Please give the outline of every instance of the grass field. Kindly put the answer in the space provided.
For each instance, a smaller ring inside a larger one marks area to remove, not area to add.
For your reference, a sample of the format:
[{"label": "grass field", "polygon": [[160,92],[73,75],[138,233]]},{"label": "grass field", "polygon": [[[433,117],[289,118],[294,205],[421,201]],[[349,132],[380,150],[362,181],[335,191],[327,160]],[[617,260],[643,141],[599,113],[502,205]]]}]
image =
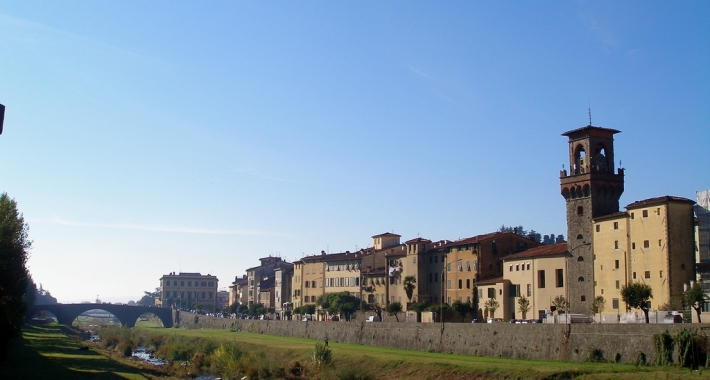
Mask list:
[{"label": "grass field", "polygon": [[[567,379],[575,378],[584,379],[678,379],[695,378],[710,379],[710,371],[692,371],[676,367],[636,366],[627,364],[605,363],[586,363],[508,359],[436,353],[341,343],[330,341],[329,346],[333,354],[333,366],[361,369],[375,378],[390,379]],[[295,361],[308,362],[316,341],[307,339],[283,337],[278,336],[221,330],[199,330],[163,329],[140,324],[139,328],[153,333],[207,338],[223,341],[237,342],[265,353],[280,362]]]},{"label": "grass field", "polygon": [[[435,353],[340,343],[331,340],[329,346],[332,351],[333,360],[330,367],[316,371],[311,369],[307,377],[320,379],[355,378],[352,374],[364,374],[373,379],[608,379],[710,379],[710,371],[692,371],[675,367],[636,366],[624,364],[602,363],[579,363],[506,359]],[[10,359],[0,365],[0,379],[151,379],[162,378],[160,373],[117,362],[93,350],[85,351],[77,349],[84,343],[66,335],[64,326],[55,325],[25,326],[22,339],[13,345]],[[149,322],[138,323],[137,330],[149,334],[182,336],[189,338],[205,338],[220,342],[232,342],[249,351],[254,360],[264,360],[283,366],[296,361],[309,365],[316,341],[307,339],[283,337],[222,330],[191,330],[159,328]]]},{"label": "grass field", "polygon": [[66,335],[64,326],[54,324],[47,325],[25,325],[23,329],[23,339],[14,341],[8,359],[0,365],[0,379],[128,379],[137,380],[153,378],[149,373],[145,373],[135,368],[123,365],[91,350],[79,350],[80,342]]}]

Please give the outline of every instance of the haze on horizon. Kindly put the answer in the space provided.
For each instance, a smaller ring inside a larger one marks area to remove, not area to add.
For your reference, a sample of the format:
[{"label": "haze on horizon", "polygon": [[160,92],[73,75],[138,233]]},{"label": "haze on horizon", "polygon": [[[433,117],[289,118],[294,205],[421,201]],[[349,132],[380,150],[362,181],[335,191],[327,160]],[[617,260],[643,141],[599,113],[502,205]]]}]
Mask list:
[{"label": "haze on horizon", "polygon": [[564,201],[559,192],[559,172],[567,160],[567,143],[560,133],[588,125],[590,107],[593,125],[616,129],[615,152],[627,174],[621,205],[665,194],[695,199],[695,191],[709,189],[710,51],[710,3],[703,1],[556,2],[358,3],[302,2],[125,2],[60,1],[38,4],[0,1],[0,102],[6,106],[5,128],[0,138],[0,190],[16,200],[29,225],[33,248],[28,265],[33,278],[61,302],[102,301],[127,302],[157,288],[160,276],[175,271],[217,275],[222,290],[261,258],[274,254],[290,261],[322,251],[337,252],[371,246],[370,236],[388,231],[404,237],[453,240],[495,231],[502,225],[520,225],[543,234],[566,234]]}]

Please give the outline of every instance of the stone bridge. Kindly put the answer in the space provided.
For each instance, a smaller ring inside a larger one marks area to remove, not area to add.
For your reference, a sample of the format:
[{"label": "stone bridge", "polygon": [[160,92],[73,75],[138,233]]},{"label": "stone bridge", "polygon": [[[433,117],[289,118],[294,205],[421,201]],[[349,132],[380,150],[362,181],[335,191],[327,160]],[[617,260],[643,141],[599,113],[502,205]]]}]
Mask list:
[{"label": "stone bridge", "polygon": [[137,319],[142,315],[146,313],[151,313],[158,317],[166,328],[173,326],[172,309],[168,308],[106,304],[95,304],[85,303],[83,304],[60,304],[36,305],[30,308],[30,315],[35,315],[40,312],[44,311],[53,314],[57,319],[58,323],[66,325],[71,325],[76,318],[83,313],[90,310],[100,310],[108,312],[118,318],[123,327],[134,327]]}]

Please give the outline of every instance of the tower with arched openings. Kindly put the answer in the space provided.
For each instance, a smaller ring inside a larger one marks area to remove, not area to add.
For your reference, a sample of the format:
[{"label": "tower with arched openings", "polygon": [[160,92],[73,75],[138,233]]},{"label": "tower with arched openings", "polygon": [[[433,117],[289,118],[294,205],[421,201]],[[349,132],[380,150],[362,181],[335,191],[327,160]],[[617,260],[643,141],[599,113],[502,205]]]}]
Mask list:
[{"label": "tower with arched openings", "polygon": [[615,171],[613,136],[621,131],[589,125],[585,127],[566,132],[561,135],[568,137],[569,153],[569,172],[564,169],[560,172],[561,193],[566,203],[567,235],[569,256],[567,261],[566,276],[568,291],[568,300],[571,312],[588,314],[594,297],[594,251],[592,235],[594,218],[619,212],[619,199],[624,190],[624,171],[621,167]]}]

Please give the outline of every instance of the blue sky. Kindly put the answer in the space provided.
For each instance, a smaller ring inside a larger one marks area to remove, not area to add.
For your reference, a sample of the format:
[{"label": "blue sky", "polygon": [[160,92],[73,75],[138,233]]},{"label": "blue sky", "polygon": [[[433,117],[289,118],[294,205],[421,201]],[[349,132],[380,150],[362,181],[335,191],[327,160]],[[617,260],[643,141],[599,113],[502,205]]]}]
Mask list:
[{"label": "blue sky", "polygon": [[695,191],[710,189],[710,23],[710,3],[705,1],[371,2],[84,1],[0,2],[0,103],[6,105],[5,129],[0,137],[0,189],[15,199],[29,224],[34,245],[29,263],[33,277],[62,302],[95,300],[127,302],[158,286],[158,279],[172,270],[216,274],[223,289],[261,258],[274,254],[290,261],[325,250],[337,252],[370,246],[372,235],[392,231],[408,238],[456,239],[494,231],[502,225],[519,225],[545,233],[565,234],[565,204],[559,193],[559,171],[567,161],[567,143],[560,133],[587,125],[590,104],[593,124],[623,131],[615,137],[615,156],[626,170],[626,189],[620,204],[668,194],[695,199]]}]

